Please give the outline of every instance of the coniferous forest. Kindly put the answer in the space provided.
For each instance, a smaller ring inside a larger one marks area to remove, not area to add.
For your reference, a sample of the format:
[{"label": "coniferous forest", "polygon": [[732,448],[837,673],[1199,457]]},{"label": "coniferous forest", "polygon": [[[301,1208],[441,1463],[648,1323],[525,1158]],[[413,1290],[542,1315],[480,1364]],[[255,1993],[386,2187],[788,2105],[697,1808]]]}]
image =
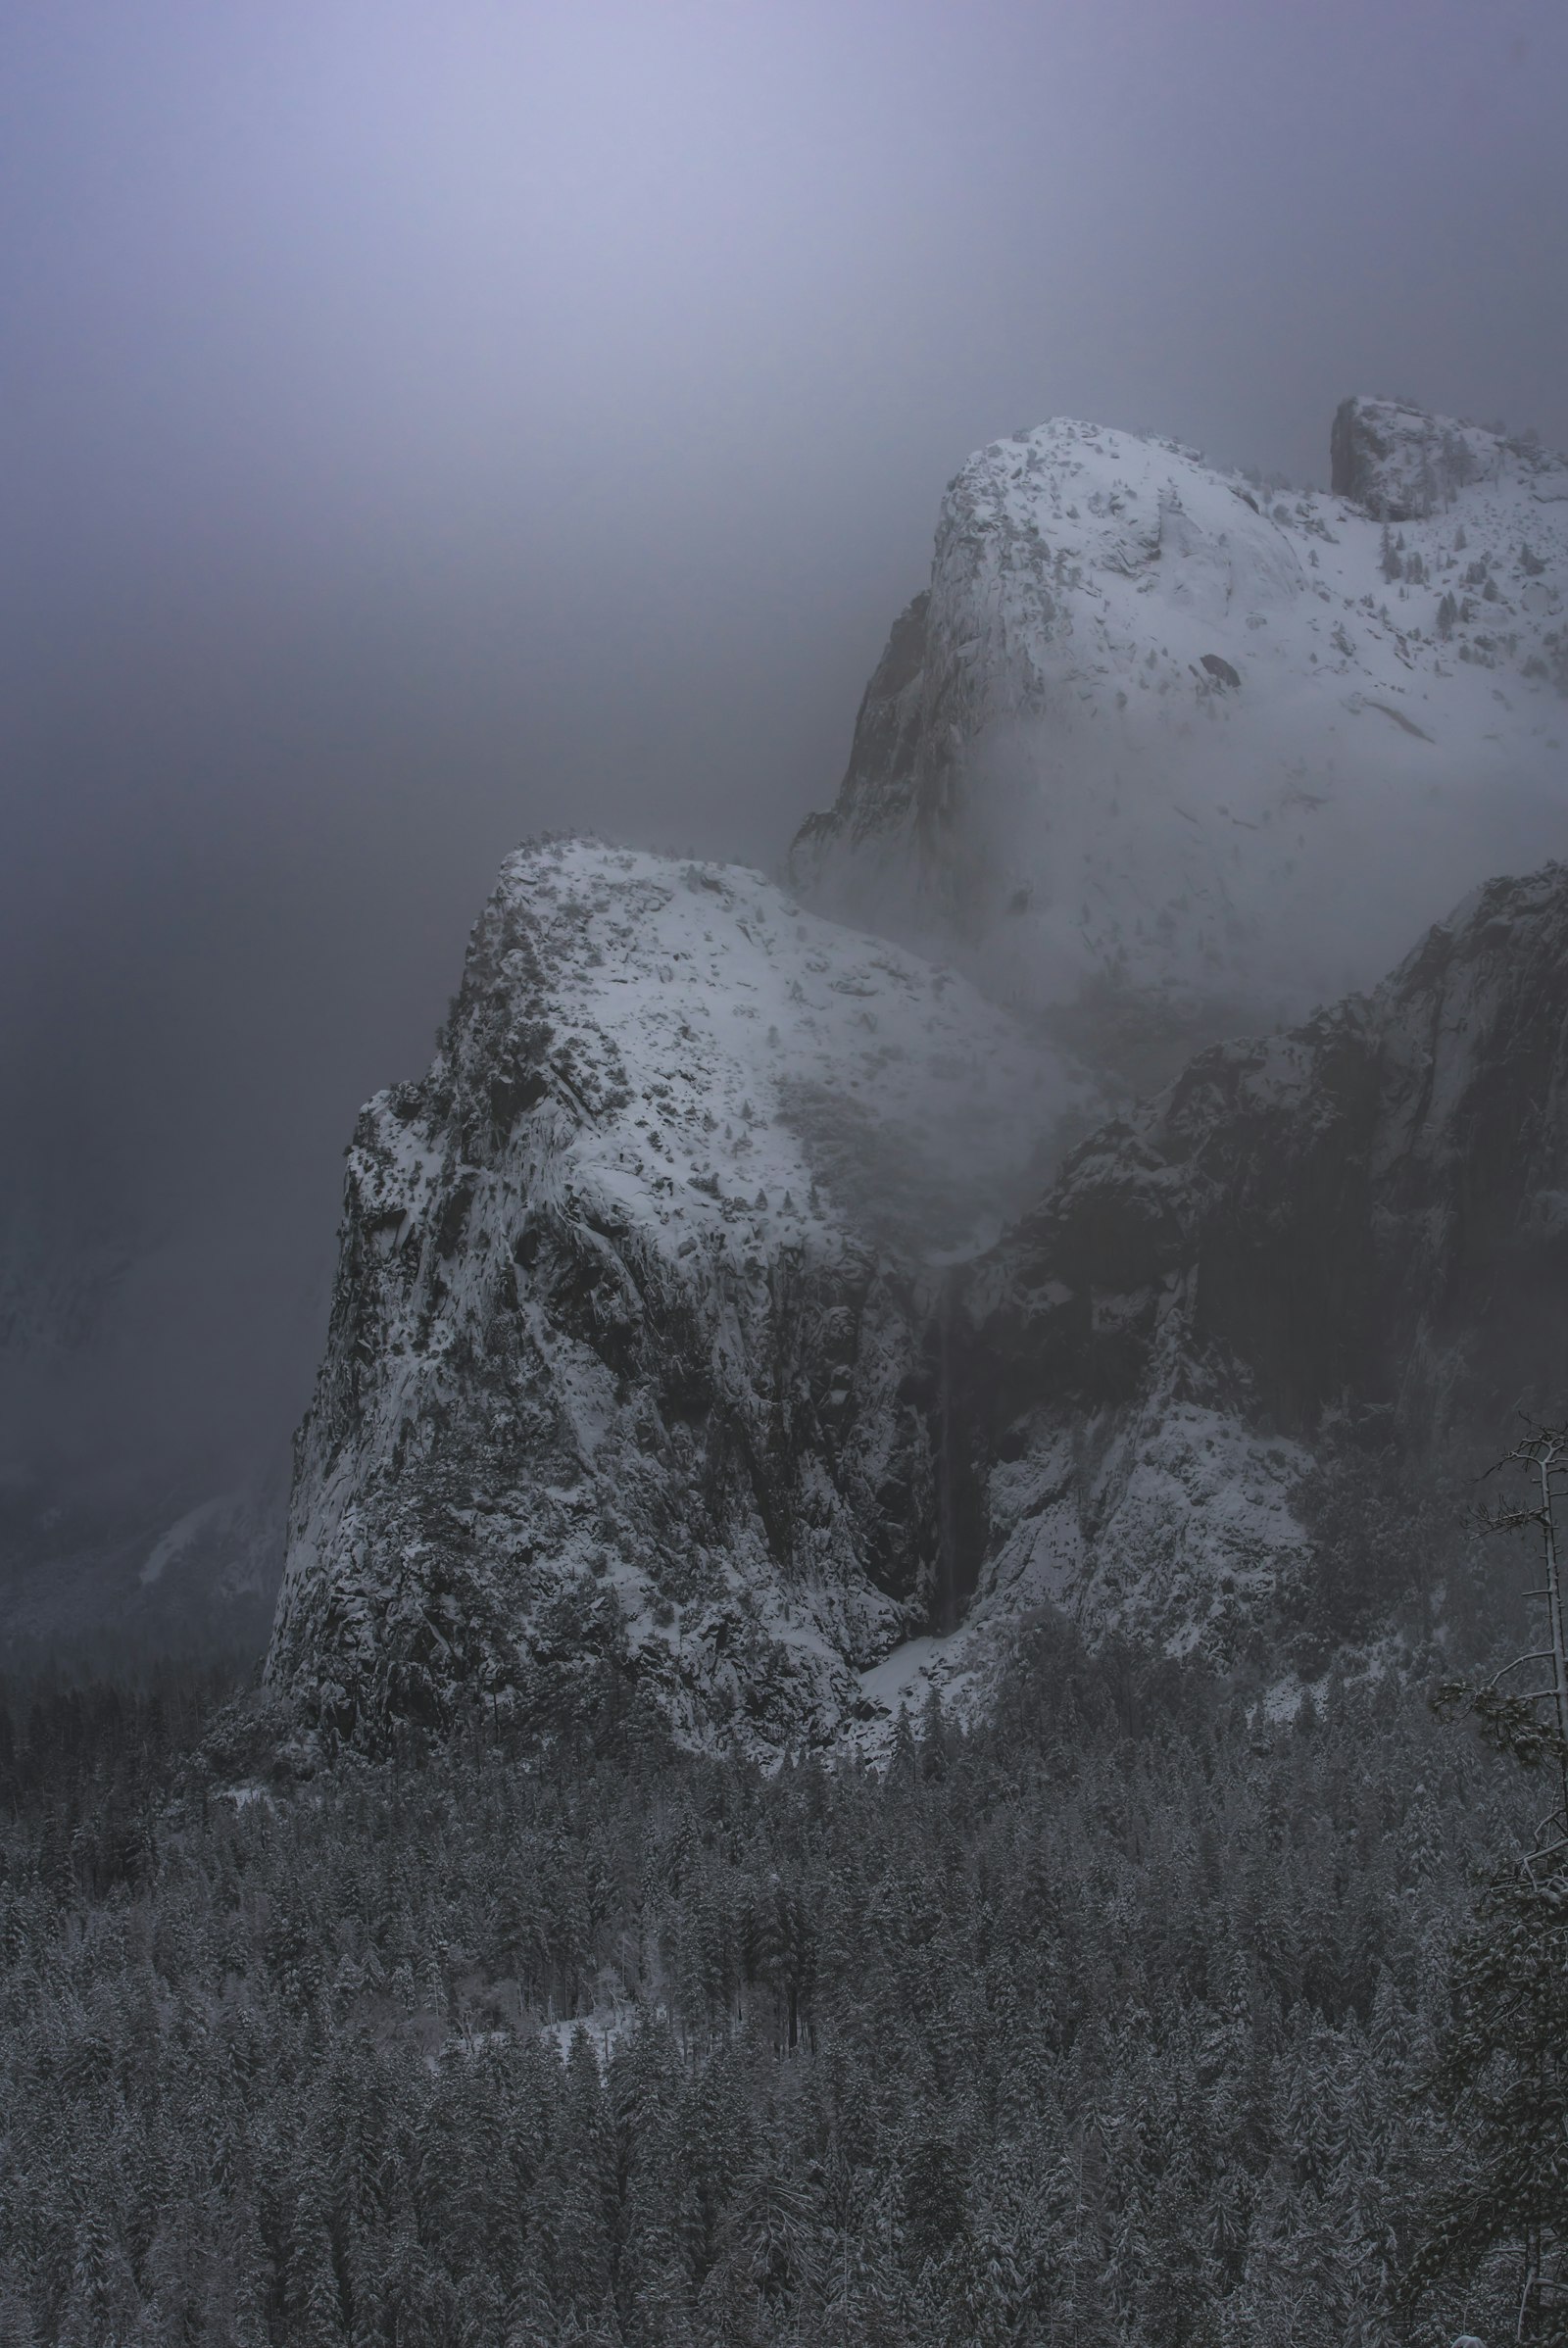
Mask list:
[{"label": "coniferous forest", "polygon": [[481,1721],[443,1744],[302,1768],[265,1698],[192,1672],[127,1689],[49,1681],[12,1689],[0,1721],[0,2342],[459,2348],[737,2348],[787,2343],[1277,2348],[1512,2337],[1526,2254],[1565,2202],[1568,1909],[1560,1878],[1538,1889],[1516,1862],[1542,1788],[1395,1674],[1324,1686],[1284,1720],[1200,1673],[1113,1643],[1091,1654],[1062,1621],[1030,1629],[987,1723],[960,1734],[936,1707],[900,1724],[886,1771],[807,1760],[772,1774],[680,1752],[610,1665],[532,1744],[495,1745]]}]

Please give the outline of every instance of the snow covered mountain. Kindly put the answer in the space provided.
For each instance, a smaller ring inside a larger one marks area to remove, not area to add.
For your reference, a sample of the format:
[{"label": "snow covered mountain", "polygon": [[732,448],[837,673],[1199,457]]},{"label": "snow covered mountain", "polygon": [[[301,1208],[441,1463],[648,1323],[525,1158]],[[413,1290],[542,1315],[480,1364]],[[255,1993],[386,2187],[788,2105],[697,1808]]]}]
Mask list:
[{"label": "snow covered mountain", "polygon": [[[884,1732],[901,1695],[981,1689],[1017,1618],[1048,1601],[1230,1668],[1370,1635],[1390,1596],[1353,1531],[1416,1460],[1486,1452],[1520,1400],[1560,1408],[1568,1151],[1568,866],[1484,887],[1376,989],[1259,1043],[1197,1044],[1268,1030],[1377,973],[1482,872],[1567,846],[1568,465],[1525,442],[1363,399],[1335,418],[1333,494],[1265,498],[1172,445],[1062,421],[979,453],[947,493],[930,590],[901,619],[863,704],[840,804],[797,840],[794,877],[819,904],[945,954],[965,975],[805,911],[756,874],[560,841],[518,852],[472,934],[463,986],[429,1075],[370,1102],[353,1143],[327,1356],[297,1447],[286,1568],[268,1669],[329,1737],[376,1743],[399,1719],[444,1724],[474,1708],[550,1722],[624,1673],[690,1737],[764,1753]],[[1107,1125],[1107,1103],[1168,1086]]]},{"label": "snow covered mountain", "polygon": [[277,1590],[286,1493],[286,1457],[241,1484],[217,1492],[198,1480],[130,1492],[85,1492],[65,1479],[25,1470],[0,1474],[0,1670],[50,1662],[115,1671],[169,1657],[254,1657],[265,1643]]},{"label": "snow covered mountain", "polygon": [[441,1721],[476,1703],[552,1715],[599,1659],[623,1659],[688,1735],[732,1737],[762,1751],[828,1735],[864,1700],[857,1676],[913,1634],[951,1626],[964,1599],[955,1581],[949,1333],[955,1273],[1038,1188],[1061,1120],[1084,1105],[1067,1068],[953,975],[806,914],[756,874],[576,844],[532,847],[512,857],[471,940],[462,990],[429,1076],[377,1097],[362,1115],[351,1155],[327,1358],[299,1443],[287,1563],[269,1666],[335,1734],[372,1737],[395,1716]]},{"label": "snow covered mountain", "polygon": [[262,1436],[248,1461],[222,1468],[173,1442],[149,1458],[123,1427],[124,1360],[145,1364],[146,1339],[179,1258],[133,1228],[92,1227],[48,1198],[37,1183],[13,1182],[0,1203],[0,1668],[46,1657],[125,1660],[172,1652],[255,1650],[266,1637],[281,1562],[288,1444]]},{"label": "snow covered mountain", "polygon": [[1484,887],[1379,989],[1264,1042],[1212,1047],[1152,1104],[1097,1130],[999,1238],[996,1219],[1037,1180],[1054,1130],[1084,1103],[1073,1077],[960,980],[799,912],[757,875],[569,843],[514,856],[473,935],[462,991],[429,1076],[378,1097],[363,1114],[351,1155],[328,1353],[297,1451],[289,1554],[268,1671],[326,1735],[375,1743],[398,1718],[443,1725],[479,1706],[549,1723],[622,1671],[689,1737],[760,1752],[884,1733],[901,1695],[981,1689],[1012,1624],[1047,1601],[1228,1668],[1306,1627],[1320,1649],[1375,1629],[1384,1590],[1302,1494],[1349,1474],[1363,1513],[1386,1466],[1493,1448],[1518,1404],[1556,1406],[1568,1377],[1568,866]]},{"label": "snow covered mountain", "polygon": [[1388,401],[1349,400],[1334,419],[1332,494],[1266,494],[1170,442],[1061,419],[978,451],[947,490],[939,519],[931,583],[900,618],[865,695],[836,807],[805,824],[792,851],[792,877],[808,901],[844,918],[945,953],[997,1000],[1052,1010],[1059,1029],[1141,1084],[1204,1037],[1271,1023],[1378,976],[1418,929],[1488,871],[1538,864],[1567,843],[1568,465],[1534,446]]}]

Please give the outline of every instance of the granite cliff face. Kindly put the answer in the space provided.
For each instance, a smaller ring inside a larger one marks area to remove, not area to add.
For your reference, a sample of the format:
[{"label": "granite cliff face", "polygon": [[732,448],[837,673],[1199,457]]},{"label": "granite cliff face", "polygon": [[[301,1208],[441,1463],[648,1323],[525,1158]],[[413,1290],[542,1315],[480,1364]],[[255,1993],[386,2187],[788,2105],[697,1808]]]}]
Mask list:
[{"label": "granite cliff face", "polygon": [[901,617],[865,695],[837,805],[802,827],[791,871],[809,903],[953,956],[995,999],[1048,1011],[1062,1032],[1141,1084],[1206,1036],[1300,1016],[1314,1002],[1374,982],[1422,924],[1489,868],[1536,863],[1561,847],[1568,681],[1568,465],[1530,445],[1386,402],[1349,401],[1334,423],[1334,495],[1266,493],[1172,443],[1061,419],[977,452],[943,498],[929,588]]},{"label": "granite cliff face", "polygon": [[1227,1662],[1279,1589],[1311,1569],[1312,1541],[1292,1500],[1304,1473],[1370,1430],[1386,1459],[1489,1461],[1520,1409],[1560,1416],[1568,1362],[1568,866],[1489,884],[1436,929],[1373,996],[1345,1003],[1293,1033],[1205,1051],[1156,1101],[1082,1145],[1050,1194],[974,1274],[967,1293],[968,1336],[985,1435],[986,1556],[977,1576],[982,1605],[1012,1610],[1044,1596]]},{"label": "granite cliff face", "polygon": [[863,1700],[858,1676],[912,1635],[950,1628],[967,1594],[955,1579],[952,1390],[943,1352],[955,1266],[989,1243],[1039,1178],[1040,1151],[1073,1096],[1065,1071],[956,978],[801,913],[757,875],[569,844],[513,857],[472,938],[462,989],[429,1077],[381,1096],[364,1112],[352,1148],[328,1352],[299,1445],[286,1572],[269,1666],[332,1735],[373,1741],[399,1717],[437,1725],[476,1705],[551,1718],[606,1660],[637,1676],[685,1734],[768,1751],[830,1735]]},{"label": "granite cliff face", "polygon": [[440,1727],[479,1707],[549,1725],[607,1665],[648,1692],[684,1736],[763,1754],[883,1732],[898,1701],[934,1683],[978,1701],[1011,1623],[1046,1602],[1227,1669],[1258,1653],[1323,1564],[1323,1534],[1300,1495],[1350,1454],[1406,1464],[1493,1450],[1517,1406],[1558,1408],[1568,1374],[1568,869],[1486,885],[1378,988],[1279,1036],[1208,1049],[1159,1098],[1082,1141],[1041,1193],[1041,1143],[1075,1099],[1069,1075],[955,979],[798,912],[757,876],[569,844],[515,856],[474,934],[462,991],[429,1077],[372,1101],[354,1140],[328,1355],[298,1447],[288,1564],[268,1671],[328,1737],[376,1743],[399,1719]]}]

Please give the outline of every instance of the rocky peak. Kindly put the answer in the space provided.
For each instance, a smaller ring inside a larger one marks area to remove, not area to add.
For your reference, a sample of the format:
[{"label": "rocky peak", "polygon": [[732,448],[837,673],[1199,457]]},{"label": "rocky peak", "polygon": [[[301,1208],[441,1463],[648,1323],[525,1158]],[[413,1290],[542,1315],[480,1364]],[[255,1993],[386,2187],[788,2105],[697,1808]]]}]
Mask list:
[{"label": "rocky peak", "polygon": [[1336,495],[1267,493],[1172,443],[1063,418],[976,452],[942,499],[929,590],[905,611],[866,692],[837,804],[803,826],[791,858],[794,882],[810,903],[956,959],[994,999],[1028,1005],[1135,1085],[1170,1074],[1203,1037],[1298,1017],[1311,1003],[1374,982],[1411,934],[1491,866],[1534,863],[1556,847],[1561,814],[1568,675],[1568,468],[1537,450],[1387,403],[1353,401],[1336,423]]},{"label": "rocky peak", "polygon": [[269,1666],[332,1735],[373,1741],[399,1717],[439,1724],[476,1705],[549,1719],[598,1671],[633,1672],[685,1733],[771,1751],[830,1735],[861,1699],[858,1672],[955,1615],[953,1440],[941,1333],[951,1267],[989,1244],[1039,1176],[1040,1152],[1073,1097],[1063,1066],[950,973],[803,913],[757,874],[558,841],[513,856],[471,938],[463,986],[427,1077],[381,1095],[363,1112],[351,1151],[328,1351],[298,1447],[287,1564]]}]

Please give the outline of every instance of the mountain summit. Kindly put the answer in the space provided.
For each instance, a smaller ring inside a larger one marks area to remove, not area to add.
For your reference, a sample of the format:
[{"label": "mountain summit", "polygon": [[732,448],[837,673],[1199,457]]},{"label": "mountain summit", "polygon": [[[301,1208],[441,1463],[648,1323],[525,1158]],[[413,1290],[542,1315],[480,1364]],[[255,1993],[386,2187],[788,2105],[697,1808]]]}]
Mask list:
[{"label": "mountain summit", "polygon": [[956,958],[994,998],[1044,1010],[1137,1081],[1174,1067],[1194,1041],[1300,1014],[1316,1001],[1372,982],[1433,911],[1499,863],[1534,864],[1563,846],[1567,725],[1568,465],[1532,445],[1390,401],[1349,400],[1334,420],[1334,493],[1269,493],[1172,443],[1062,418],[978,451],[948,488],[939,516],[930,586],[901,614],[861,705],[847,773],[832,811],[808,818],[792,850],[792,876],[809,903]]}]

